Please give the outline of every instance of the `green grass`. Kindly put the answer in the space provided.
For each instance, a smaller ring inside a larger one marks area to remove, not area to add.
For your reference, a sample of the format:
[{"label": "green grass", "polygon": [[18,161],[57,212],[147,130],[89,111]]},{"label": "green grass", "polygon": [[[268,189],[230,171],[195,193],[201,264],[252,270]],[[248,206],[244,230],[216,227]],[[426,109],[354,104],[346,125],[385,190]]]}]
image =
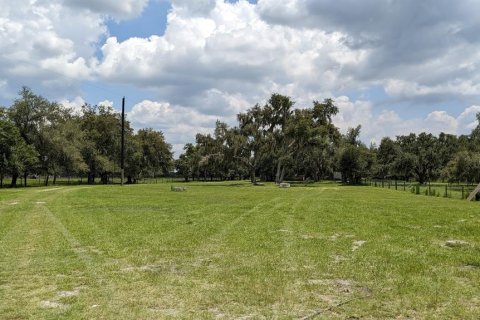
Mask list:
[{"label": "green grass", "polygon": [[[318,313],[318,319],[408,319],[477,319],[480,312],[480,204],[439,197],[420,197],[410,193],[371,187],[346,187],[333,184],[320,184],[282,189],[273,186],[253,187],[245,183],[186,184],[188,191],[181,193],[170,192],[170,184],[124,186],[70,186],[0,190],[0,319],[257,319],[297,319]],[[446,246],[447,240],[461,240],[460,245]]]}]

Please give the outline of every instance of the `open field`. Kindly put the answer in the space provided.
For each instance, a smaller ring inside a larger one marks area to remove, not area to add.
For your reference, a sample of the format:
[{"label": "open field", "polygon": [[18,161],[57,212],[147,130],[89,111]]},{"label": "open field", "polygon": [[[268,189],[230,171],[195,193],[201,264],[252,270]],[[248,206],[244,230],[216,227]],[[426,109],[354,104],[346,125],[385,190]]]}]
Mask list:
[{"label": "open field", "polygon": [[170,192],[170,184],[124,186],[70,186],[0,190],[0,319],[7,319],[257,319],[298,319],[314,315],[319,319],[476,319],[480,313],[480,203],[437,197],[416,196],[411,193],[372,187],[346,187],[328,183],[280,190],[273,186],[253,187],[245,183],[186,184],[187,192],[179,193]]}]

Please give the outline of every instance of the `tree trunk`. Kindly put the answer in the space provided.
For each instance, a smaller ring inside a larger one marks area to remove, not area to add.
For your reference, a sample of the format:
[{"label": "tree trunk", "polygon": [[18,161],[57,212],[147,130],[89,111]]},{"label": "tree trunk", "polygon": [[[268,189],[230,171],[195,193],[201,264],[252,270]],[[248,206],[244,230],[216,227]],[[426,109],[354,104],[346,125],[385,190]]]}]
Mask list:
[{"label": "tree trunk", "polygon": [[91,172],[88,173],[88,178],[86,179],[88,179],[87,183],[90,184],[94,184],[95,182],[95,175]]},{"label": "tree trunk", "polygon": [[107,184],[108,182],[108,174],[104,173],[101,175],[101,180],[102,184]]},{"label": "tree trunk", "polygon": [[133,184],[133,180],[132,176],[128,176],[127,179],[127,184]]},{"label": "tree trunk", "polygon": [[56,183],[56,179],[57,177],[56,172],[53,177],[53,185],[57,184]]},{"label": "tree trunk", "polygon": [[251,168],[250,174],[251,178],[251,182],[254,184],[256,184],[255,168],[253,165]]},{"label": "tree trunk", "polygon": [[28,174],[26,171],[24,174],[24,186],[27,187],[27,182]]},{"label": "tree trunk", "polygon": [[282,183],[284,179],[285,169],[285,167],[282,167],[280,178],[280,182],[278,183]]},{"label": "tree trunk", "polygon": [[276,175],[275,179],[275,183],[278,184],[282,181],[280,181],[281,169],[281,161],[279,158],[277,165]]},{"label": "tree trunk", "polygon": [[11,187],[17,187],[17,182],[18,174],[13,174],[15,175],[12,175]]},{"label": "tree trunk", "polygon": [[49,180],[49,175],[48,173],[45,177],[45,186],[48,186]]}]

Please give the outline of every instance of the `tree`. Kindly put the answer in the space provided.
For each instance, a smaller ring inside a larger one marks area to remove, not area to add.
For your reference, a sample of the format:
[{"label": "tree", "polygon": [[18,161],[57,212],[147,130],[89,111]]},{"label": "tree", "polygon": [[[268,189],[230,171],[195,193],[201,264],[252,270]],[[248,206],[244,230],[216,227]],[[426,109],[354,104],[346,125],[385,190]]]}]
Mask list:
[{"label": "tree", "polygon": [[261,158],[266,152],[267,147],[266,142],[267,130],[265,116],[265,110],[258,105],[256,105],[245,113],[238,114],[237,117],[239,124],[240,134],[243,136],[243,140],[239,143],[243,146],[241,151],[242,159],[249,169],[251,182],[255,184],[256,182],[256,172]]},{"label": "tree", "polygon": [[354,184],[359,184],[362,178],[372,176],[372,172],[376,161],[375,150],[367,148],[359,139],[361,127],[359,124],[357,127],[348,129],[346,134],[343,137],[343,145],[339,150],[339,168],[342,173],[343,182]]},{"label": "tree", "polygon": [[178,174],[182,175],[187,183],[189,181],[190,177],[194,180],[199,177],[199,165],[201,158],[201,156],[199,152],[198,147],[188,142],[184,147],[184,153],[180,155],[175,164],[176,169]]},{"label": "tree", "polygon": [[[134,135],[132,140],[131,149],[137,149],[134,151],[130,151],[131,156],[127,156],[127,177],[130,183],[132,182],[132,175],[139,174],[147,176],[153,176],[163,174],[168,174],[168,173],[172,167],[173,159],[172,146],[166,142],[162,132],[148,128],[146,129],[141,129]],[[137,166],[137,170],[129,170],[135,166]]]},{"label": "tree", "polygon": [[440,161],[438,150],[438,138],[432,135],[423,132],[418,135],[412,133],[406,136],[401,136],[397,137],[397,140],[401,149],[402,153],[408,153],[414,160],[413,172],[419,183],[423,184],[427,181],[429,181],[436,176],[439,175]]},{"label": "tree", "polygon": [[31,165],[38,163],[41,169],[45,174],[48,182],[49,169],[54,165],[54,156],[58,154],[58,150],[61,146],[54,143],[50,129],[55,127],[60,119],[65,116],[67,111],[55,102],[51,102],[41,96],[34,94],[28,87],[23,87],[19,93],[20,97],[15,100],[13,105],[8,109],[8,115],[18,129],[23,140],[28,145],[38,153],[38,161],[28,161],[23,168],[24,179],[26,184],[28,172],[34,169]]},{"label": "tree", "polygon": [[[82,115],[79,120],[80,122],[80,127],[83,132],[84,139],[81,152],[84,160],[88,167],[88,183],[94,184],[96,176],[100,176],[102,183],[106,184],[108,181],[108,176],[113,172],[115,167],[120,167],[121,114],[114,112],[113,108],[106,106],[91,106],[87,104],[82,107]],[[126,139],[127,143],[131,139],[133,132],[128,121],[125,124]]]},{"label": "tree", "polygon": [[313,101],[313,116],[319,125],[331,125],[332,123],[332,118],[337,114],[339,110],[338,108],[334,103],[333,99],[329,98],[326,98],[321,104],[317,101]]},{"label": "tree", "polygon": [[384,137],[381,141],[380,145],[377,151],[377,159],[379,166],[379,170],[382,177],[383,178],[389,175],[391,175],[395,172],[394,167],[395,161],[399,158],[400,150],[393,140],[388,137]]},{"label": "tree", "polygon": [[290,118],[293,112],[292,108],[294,104],[290,97],[274,93],[270,98],[265,108],[264,113],[267,115],[264,117],[265,125],[269,126],[268,132],[275,137],[276,147],[274,151],[276,153],[277,165],[275,180],[277,184],[283,181],[285,173],[285,164],[289,159],[291,155],[291,146],[293,145],[293,141],[286,133],[287,126]]},{"label": "tree", "polygon": [[27,168],[35,165],[37,161],[37,153],[32,145],[28,145],[21,136],[17,127],[6,117],[6,113],[4,109],[0,109],[0,186],[3,186],[3,182],[5,174],[10,174],[12,177],[11,186],[16,187],[18,178]]}]

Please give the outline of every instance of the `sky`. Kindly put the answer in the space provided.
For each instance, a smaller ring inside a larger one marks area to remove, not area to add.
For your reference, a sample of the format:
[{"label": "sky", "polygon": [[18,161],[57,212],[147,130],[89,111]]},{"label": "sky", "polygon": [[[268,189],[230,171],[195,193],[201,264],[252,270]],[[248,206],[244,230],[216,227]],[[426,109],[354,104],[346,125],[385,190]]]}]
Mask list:
[{"label": "sky", "polygon": [[11,106],[22,86],[28,86],[36,93],[76,110],[85,103],[110,105],[119,111],[122,97],[126,97],[127,118],[135,129],[149,127],[162,131],[178,156],[186,142],[194,142],[196,132],[211,133],[217,119],[232,126],[236,124],[236,115],[259,103],[264,104],[273,92],[291,96],[297,108],[312,107],[312,101],[333,98],[340,111],[333,121],[344,132],[350,127],[362,125],[361,138],[365,143],[378,142],[384,137],[425,131],[435,133],[468,134],[476,125],[475,114],[480,111],[480,2],[476,0],[451,1],[447,0],[283,0],[234,1],[216,0],[0,0],[0,105]]}]

